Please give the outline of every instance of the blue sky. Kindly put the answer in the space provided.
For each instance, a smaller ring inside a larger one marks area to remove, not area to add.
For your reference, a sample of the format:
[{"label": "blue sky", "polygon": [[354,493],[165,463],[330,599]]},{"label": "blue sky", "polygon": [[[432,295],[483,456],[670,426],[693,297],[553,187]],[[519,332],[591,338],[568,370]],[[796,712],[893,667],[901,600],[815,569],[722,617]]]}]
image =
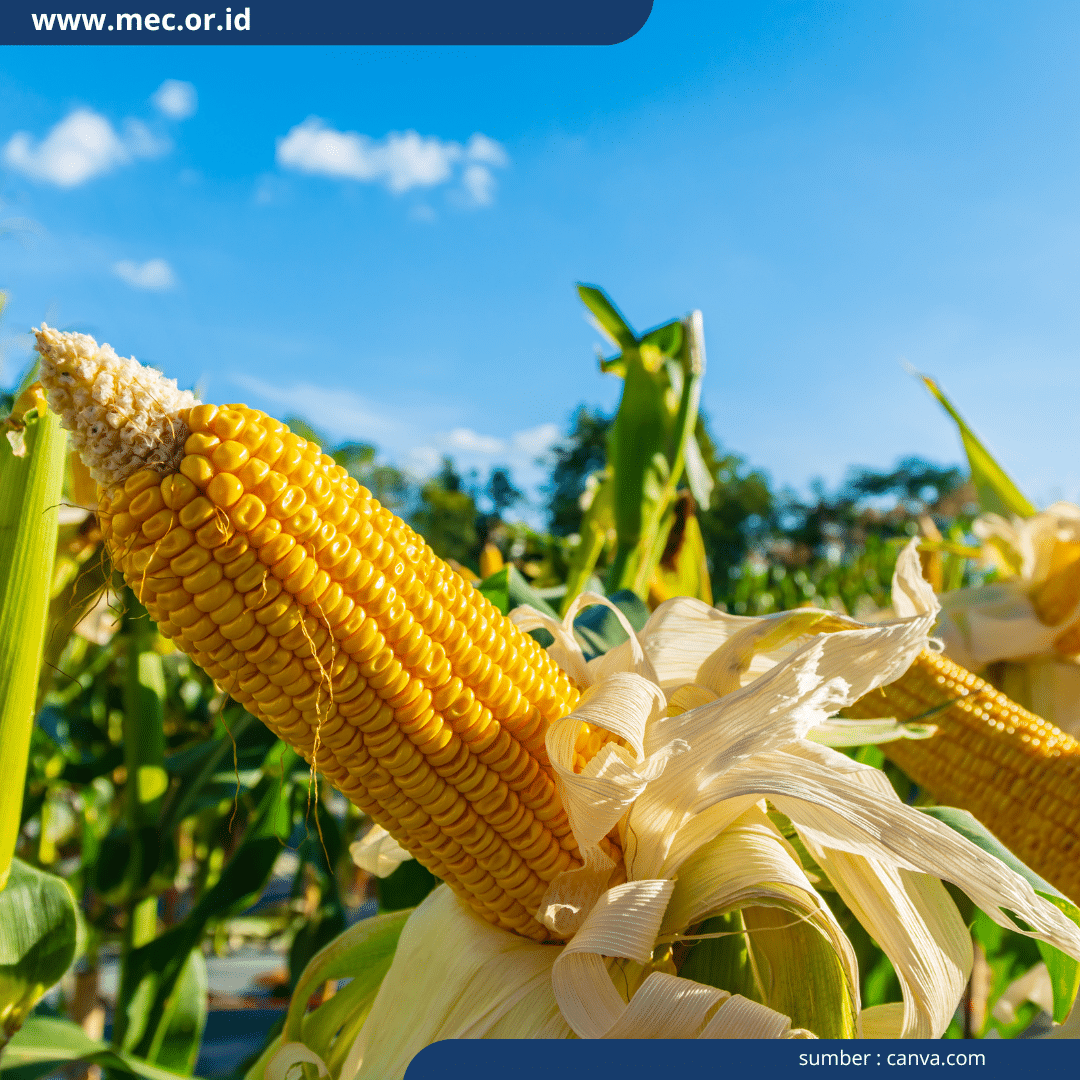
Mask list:
[{"label": "blue sky", "polygon": [[709,357],[703,400],[718,437],[782,484],[837,483],[851,464],[886,467],[906,453],[955,462],[960,446],[945,417],[901,366],[902,359],[936,376],[1035,501],[1080,497],[1075,411],[1080,386],[1079,7],[1068,3],[845,3],[658,0],[646,27],[631,41],[609,48],[0,48],[0,284],[11,300],[0,328],[0,384],[10,384],[30,357],[26,328],[39,322],[88,331],[215,399],[302,414],[335,437],[373,441],[385,457],[422,474],[447,451],[468,468],[510,464],[525,483],[542,475],[531,464],[581,402],[613,408],[620,384],[595,370],[597,333],[585,320],[572,286],[579,280],[603,285],[639,330],[701,307]]}]

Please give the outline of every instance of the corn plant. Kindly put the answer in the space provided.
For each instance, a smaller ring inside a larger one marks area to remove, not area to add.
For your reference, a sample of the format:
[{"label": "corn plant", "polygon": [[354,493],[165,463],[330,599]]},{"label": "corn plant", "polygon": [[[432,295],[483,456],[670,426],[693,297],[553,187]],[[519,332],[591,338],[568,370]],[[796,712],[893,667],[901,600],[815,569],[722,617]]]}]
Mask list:
[{"label": "corn plant", "polygon": [[14,858],[37,689],[37,678],[46,621],[66,439],[56,417],[47,410],[40,384],[26,388],[0,427],[0,625],[5,629],[0,638],[0,757],[5,784],[0,785],[0,957],[0,1050],[20,1028],[39,997],[63,975],[75,956],[78,919],[71,891],[62,879],[37,871]]},{"label": "corn plant", "polygon": [[[623,395],[608,434],[608,466],[590,488],[590,501],[580,528],[580,541],[571,559],[562,610],[567,610],[595,570],[610,543],[613,547],[606,573],[606,587],[611,592],[627,588],[645,600],[652,588],[658,601],[672,595],[700,595],[712,599],[702,535],[694,513],[694,501],[707,507],[713,484],[695,437],[701,382],[705,369],[704,329],[700,311],[637,336],[606,294],[593,286],[580,285],[578,292],[604,334],[622,350],[614,357],[600,360],[601,369],[623,379]],[[689,485],[680,499],[680,483]]]},{"label": "corn plant", "polygon": [[[68,691],[95,720],[113,755],[112,854],[109,905],[122,912],[124,963],[113,1058],[146,1069],[188,1069],[199,1021],[199,944],[213,924],[248,900],[295,822],[304,759],[381,827],[364,839],[380,867],[417,861],[446,882],[412,915],[384,916],[317,951],[297,985],[281,1039],[254,1065],[252,1076],[281,1075],[299,1061],[342,1077],[399,1075],[417,1044],[458,1033],[597,1035],[638,1031],[645,1002],[693,982],[715,1011],[690,1022],[718,1032],[847,1035],[862,1031],[942,1034],[963,989],[958,951],[939,983],[913,998],[905,869],[924,868],[933,919],[959,920],[938,877],[959,878],[993,925],[1043,934],[1055,1015],[1072,1005],[1080,946],[1071,902],[1004,858],[977,825],[908,807],[865,760],[839,759],[828,747],[927,736],[925,723],[836,721],[825,712],[906,675],[935,617],[911,546],[899,554],[891,599],[905,610],[878,628],[821,609],[741,621],[688,597],[650,611],[645,603],[670,546],[681,571],[691,515],[678,490],[695,429],[694,355],[681,322],[621,343],[627,418],[612,441],[610,585],[633,585],[582,614],[572,600],[562,621],[511,565],[498,568],[476,590],[329,456],[267,415],[241,406],[196,405],[164,380],[82,337],[41,329],[39,343],[54,404],[103,489],[99,518],[108,554],[128,586],[115,670]],[[193,889],[193,910],[171,923],[150,918],[150,899],[170,877],[169,839],[191,818],[228,752],[218,721],[238,739],[269,729],[258,766],[243,783],[240,839]],[[214,736],[170,746],[170,662],[146,616],[212,679]],[[150,410],[119,418],[154,437],[118,448],[80,410],[68,391],[72,374],[108,387],[151,380]],[[837,855],[869,807],[882,821],[872,868]],[[663,800],[708,811],[726,797],[750,800],[727,821],[707,819],[684,833]],[[650,911],[633,946],[604,937],[603,912]],[[361,965],[362,977],[305,1017],[311,989]],[[736,732],[753,767],[740,783],[715,741]],[[629,445],[634,409],[651,422],[652,457]],[[730,874],[760,856],[776,877],[740,885]],[[809,827],[801,811],[827,788],[827,809],[848,808]],[[665,852],[685,843],[678,881],[705,892],[680,895]],[[610,978],[590,957],[617,957],[619,988]],[[323,869],[331,876],[339,846],[330,836]],[[804,737],[816,723],[823,729],[816,749]],[[776,743],[776,724],[788,724],[789,743]],[[881,1008],[903,996],[911,1009]],[[117,711],[118,741],[107,731]]]}]

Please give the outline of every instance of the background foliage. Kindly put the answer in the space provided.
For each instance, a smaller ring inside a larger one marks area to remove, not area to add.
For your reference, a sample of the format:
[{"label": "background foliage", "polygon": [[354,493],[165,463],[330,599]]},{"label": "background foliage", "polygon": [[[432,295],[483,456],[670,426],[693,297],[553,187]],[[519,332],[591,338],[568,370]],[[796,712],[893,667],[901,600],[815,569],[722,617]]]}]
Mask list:
[{"label": "background foliage", "polygon": [[[2,1066],[29,1080],[70,1059],[95,1062],[113,1072],[155,1077],[193,1073],[209,1009],[206,957],[251,945],[279,950],[284,974],[274,991],[284,1004],[310,961],[361,914],[405,910],[427,894],[436,879],[412,861],[379,883],[356,870],[347,849],[365,825],[361,815],[159,634],[135,598],[110,571],[93,512],[93,487],[79,463],[68,458],[49,618],[17,844],[21,880],[42,873],[66,880],[81,913],[79,961],[60,989],[39,1005]],[[622,406],[655,419],[656,455],[629,465],[637,479],[618,488],[617,417],[580,403],[544,464],[549,474],[538,505],[530,505],[506,466],[464,475],[449,457],[432,477],[421,480],[380,459],[376,446],[354,442],[332,445],[302,417],[286,418],[294,432],[318,442],[383,503],[412,523],[441,557],[451,560],[505,611],[523,601],[555,611],[582,587],[601,588],[629,557],[619,533],[629,518],[619,500],[638,499],[637,527],[653,513],[663,527],[653,549],[654,573],[616,596],[634,625],[642,624],[650,603],[679,591],[704,596],[738,614],[763,614],[810,604],[869,618],[889,603],[889,586],[899,550],[913,534],[968,546],[977,493],[962,469],[911,456],[887,470],[854,467],[837,491],[816,483],[808,494],[774,489],[767,474],[724,445],[708,417],[685,407],[692,375],[689,319],[636,336],[607,299],[582,296],[623,351],[600,365],[626,382]],[[1039,960],[1036,947],[999,929],[969,907],[973,931],[991,976],[972,991],[951,1035],[1014,1034],[1029,1025],[1036,1007],[1023,1004],[1008,1024],[992,1016],[991,1005],[1012,979]],[[864,1005],[896,999],[899,990],[890,964],[833,896],[859,955]],[[923,567],[938,588],[955,588],[986,576],[972,559],[938,550],[926,554]],[[622,632],[597,608],[579,618],[579,638],[593,654],[611,645]],[[739,967],[740,957],[702,952],[690,964],[706,980]],[[115,959],[121,972],[107,1027],[100,971]],[[329,975],[301,991],[317,1006],[336,986]],[[923,795],[891,765],[887,771],[904,798],[919,803]],[[0,397],[0,422],[10,412],[23,385]],[[872,747],[853,752],[881,766],[881,752]],[[264,1045],[276,1037],[280,1024],[264,1033]]]}]

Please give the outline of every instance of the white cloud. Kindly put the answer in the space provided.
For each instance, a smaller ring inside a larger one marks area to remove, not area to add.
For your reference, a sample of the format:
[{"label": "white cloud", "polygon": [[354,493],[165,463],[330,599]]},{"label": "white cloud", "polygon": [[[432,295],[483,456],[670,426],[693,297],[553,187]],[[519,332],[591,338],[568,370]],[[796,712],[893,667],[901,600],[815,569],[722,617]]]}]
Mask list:
[{"label": "white cloud", "polygon": [[450,182],[458,174],[469,199],[476,205],[489,205],[496,184],[490,167],[504,167],[509,161],[500,143],[480,133],[473,134],[466,146],[434,136],[422,136],[415,131],[392,132],[377,140],[361,133],[338,131],[316,117],[310,117],[277,140],[277,161],[280,166],[312,175],[382,184],[397,196],[416,187],[432,187]]},{"label": "white cloud", "polygon": [[559,441],[561,433],[557,425],[553,423],[546,423],[533,428],[514,433],[511,438],[512,447],[522,455],[526,455],[530,458],[538,457],[548,452],[555,443]]},{"label": "white cloud", "polygon": [[504,168],[509,163],[509,159],[502,145],[496,141],[476,131],[471,137],[466,147],[466,156],[468,160]]},{"label": "white cloud", "polygon": [[130,260],[123,260],[114,264],[113,271],[121,279],[134,288],[151,291],[163,291],[172,288],[176,283],[175,273],[165,259],[155,258],[140,264]]},{"label": "white cloud", "polygon": [[128,118],[124,123],[123,144],[131,159],[140,157],[149,158],[159,156],[169,151],[172,145],[167,139],[156,137],[149,127],[140,121]]},{"label": "white cloud", "polygon": [[156,138],[144,124],[134,120],[126,120],[122,134],[117,132],[106,118],[84,107],[75,110],[54,126],[37,145],[28,131],[15,132],[3,149],[3,160],[7,166],[27,176],[66,188],[74,187],[140,157],[153,157],[168,150],[168,143]]},{"label": "white cloud", "polygon": [[[18,216],[0,220],[0,235],[9,235],[17,238],[24,243],[31,237],[39,237],[44,236],[46,231],[40,223],[31,218]],[[4,208],[0,203],[0,209]]]},{"label": "white cloud", "polygon": [[[390,461],[422,478],[436,474],[444,457],[451,456],[463,476],[475,470],[482,484],[494,466],[509,467],[516,485],[536,501],[547,478],[547,467],[536,462],[560,437],[559,426],[551,422],[500,437],[464,427],[449,428],[447,405],[406,404],[390,406],[344,390],[305,383],[280,386],[247,374],[235,374],[230,380],[248,391],[260,406],[303,417],[334,440],[358,440],[375,444],[381,460]],[[520,505],[514,513],[529,516],[528,508]]]},{"label": "white cloud", "polygon": [[417,132],[391,133],[379,142],[356,132],[340,132],[328,127],[320,119],[312,117],[292,129],[285,137],[278,140],[277,159],[280,165],[306,173],[369,182],[381,182],[397,195],[415,186],[430,186],[445,182],[451,176],[451,165],[461,157],[461,147],[454,143],[445,143],[435,137],[422,138]]},{"label": "white cloud", "polygon": [[151,101],[161,113],[173,120],[184,120],[194,115],[197,110],[198,102],[196,88],[191,83],[173,79],[166,79],[151,97]]},{"label": "white cloud", "polygon": [[[540,489],[547,479],[547,469],[541,459],[561,437],[560,429],[555,423],[548,423],[514,432],[505,438],[479,433],[469,428],[458,428],[447,431],[422,434],[407,453],[408,466],[419,476],[430,476],[437,472],[444,456],[452,456],[459,471],[465,475],[475,469],[481,484],[485,481],[491,469],[498,466],[509,468],[515,484],[534,501],[540,500]],[[528,507],[520,506],[515,513],[531,519]]]},{"label": "white cloud", "polygon": [[451,431],[446,439],[450,449],[476,454],[489,455],[501,453],[505,448],[504,442],[497,438],[479,434],[468,428],[458,428]]},{"label": "white cloud", "polygon": [[496,186],[496,181],[491,167],[506,167],[510,160],[501,144],[477,131],[471,136],[465,148],[465,158],[467,163],[462,170],[461,182],[466,198],[466,203],[476,206],[487,206],[491,204]]},{"label": "white cloud", "polygon": [[481,206],[490,205],[494,194],[495,180],[490,170],[485,165],[471,164],[464,169],[462,175],[462,184],[465,191],[474,204]]},{"label": "white cloud", "polygon": [[548,452],[561,436],[560,429],[552,422],[512,433],[507,439],[482,433],[463,427],[441,432],[428,433],[423,444],[410,448],[409,456],[421,472],[430,473],[436,470],[443,456],[452,456],[462,468],[477,468],[482,472],[495,465],[509,466],[516,477],[520,475],[532,484],[542,471],[537,471],[536,460]]}]

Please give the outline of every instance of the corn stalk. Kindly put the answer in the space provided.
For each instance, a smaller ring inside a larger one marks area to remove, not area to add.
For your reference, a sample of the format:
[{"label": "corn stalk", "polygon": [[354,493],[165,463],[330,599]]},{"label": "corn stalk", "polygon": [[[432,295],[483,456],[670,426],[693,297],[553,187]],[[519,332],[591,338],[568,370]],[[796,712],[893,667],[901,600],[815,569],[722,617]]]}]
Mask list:
[{"label": "corn stalk", "polygon": [[6,883],[18,835],[37,684],[49,602],[58,527],[58,510],[65,458],[66,436],[57,417],[47,410],[40,384],[34,384],[20,396],[0,435],[0,627],[0,758],[4,780],[0,788],[0,889]]},{"label": "corn stalk", "polygon": [[622,350],[617,356],[601,360],[601,370],[622,377],[625,388],[608,437],[608,468],[581,525],[581,541],[570,566],[563,611],[584,587],[598,561],[612,528],[616,537],[614,557],[607,571],[606,589],[609,593],[628,588],[645,600],[668,543],[669,534],[676,521],[675,500],[684,479],[698,503],[708,506],[713,481],[705,466],[695,436],[705,355],[701,312],[671,321],[638,337],[602,290],[582,284],[577,290],[603,333]]}]

